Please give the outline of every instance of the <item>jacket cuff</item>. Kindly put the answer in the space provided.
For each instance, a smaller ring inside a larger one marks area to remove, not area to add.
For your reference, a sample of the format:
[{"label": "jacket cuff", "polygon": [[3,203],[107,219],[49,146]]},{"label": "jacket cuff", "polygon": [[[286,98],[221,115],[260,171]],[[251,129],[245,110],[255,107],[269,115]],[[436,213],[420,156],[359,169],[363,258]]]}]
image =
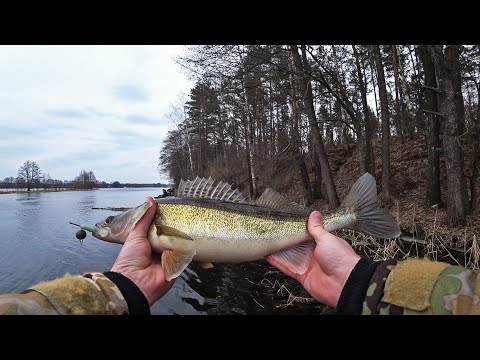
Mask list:
[{"label": "jacket cuff", "polygon": [[116,272],[109,271],[103,273],[106,277],[112,281],[119,289],[124,297],[128,307],[130,315],[150,315],[150,308],[147,300],[142,291],[137,287],[135,283],[128,278],[121,274]]},{"label": "jacket cuff", "polygon": [[343,315],[360,315],[362,311],[363,302],[372,276],[378,264],[379,264],[370,259],[362,256],[361,258],[355,266],[346,282],[339,299],[336,310],[336,314]]}]

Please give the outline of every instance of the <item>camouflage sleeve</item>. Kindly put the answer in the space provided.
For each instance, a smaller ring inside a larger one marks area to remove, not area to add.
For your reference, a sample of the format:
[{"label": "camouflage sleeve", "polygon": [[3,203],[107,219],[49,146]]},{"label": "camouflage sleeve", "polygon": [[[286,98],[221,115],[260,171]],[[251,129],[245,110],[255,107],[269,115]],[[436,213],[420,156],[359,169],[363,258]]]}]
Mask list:
[{"label": "camouflage sleeve", "polygon": [[413,314],[417,315],[426,314],[480,314],[480,270],[470,270],[463,267],[450,265],[446,263],[432,261],[425,259],[408,259],[403,261],[389,260],[379,264],[372,276],[363,301],[362,314],[399,314]]},{"label": "camouflage sleeve", "polygon": [[88,314],[97,315],[120,314],[129,314],[129,304],[120,290],[123,285],[117,286],[118,281],[110,279],[112,273],[101,273],[92,272],[74,276],[67,274],[63,277],[49,282],[42,282],[18,294],[8,294],[0,295],[0,314],[13,314],[18,315],[22,314],[57,315],[73,315]]}]

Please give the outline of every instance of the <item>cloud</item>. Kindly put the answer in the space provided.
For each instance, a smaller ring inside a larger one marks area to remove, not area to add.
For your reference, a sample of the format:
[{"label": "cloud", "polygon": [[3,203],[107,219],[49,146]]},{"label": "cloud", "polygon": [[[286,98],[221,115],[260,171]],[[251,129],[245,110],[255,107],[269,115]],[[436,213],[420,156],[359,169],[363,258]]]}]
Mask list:
[{"label": "cloud", "polygon": [[69,118],[84,118],[88,116],[84,111],[73,109],[47,109],[43,111],[48,115],[56,117]]},{"label": "cloud", "polygon": [[117,115],[113,114],[115,113],[98,111],[95,107],[89,106],[90,107],[86,107],[86,111],[87,111],[91,114],[100,117],[117,117]]},{"label": "cloud", "polygon": [[134,148],[138,148],[153,144],[158,144],[157,138],[156,131],[152,133],[143,133],[131,130],[110,130],[109,133],[114,140],[112,143],[115,147],[116,150],[126,151]]},{"label": "cloud", "polygon": [[146,125],[154,124],[158,124],[160,120],[146,116],[134,114],[130,114],[132,115],[127,115],[125,118],[125,120],[131,123],[138,124],[148,124]]},{"label": "cloud", "polygon": [[159,151],[163,140],[172,125],[167,116],[179,92],[188,93],[192,85],[181,72],[181,68],[172,61],[172,57],[183,49],[179,46],[6,46],[0,46],[0,125],[0,179],[10,176],[16,176],[19,166],[26,160],[34,161],[54,179],[73,179],[83,168],[93,171],[99,180],[129,182],[157,182],[160,176],[157,169]]},{"label": "cloud", "polygon": [[131,102],[143,102],[148,100],[149,98],[145,92],[141,89],[133,85],[118,85],[113,88],[114,92],[114,96],[119,99]]}]

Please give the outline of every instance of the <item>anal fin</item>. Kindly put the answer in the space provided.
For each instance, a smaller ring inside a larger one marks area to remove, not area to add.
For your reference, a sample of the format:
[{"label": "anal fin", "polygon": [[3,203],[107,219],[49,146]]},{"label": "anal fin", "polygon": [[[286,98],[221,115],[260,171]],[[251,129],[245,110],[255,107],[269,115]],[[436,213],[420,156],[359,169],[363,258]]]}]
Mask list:
[{"label": "anal fin", "polygon": [[161,257],[162,265],[163,270],[165,274],[166,280],[169,281],[179,276],[184,269],[189,265],[193,258],[196,253],[195,250],[188,252],[181,252],[169,250],[164,250]]},{"label": "anal fin", "polygon": [[316,245],[314,241],[309,241],[296,246],[275,253],[271,255],[276,261],[285,267],[293,273],[301,275],[305,273],[308,268],[312,256]]},{"label": "anal fin", "polygon": [[197,264],[197,265],[204,269],[209,269],[214,267],[212,263],[210,262],[204,261],[200,261],[195,263]]}]

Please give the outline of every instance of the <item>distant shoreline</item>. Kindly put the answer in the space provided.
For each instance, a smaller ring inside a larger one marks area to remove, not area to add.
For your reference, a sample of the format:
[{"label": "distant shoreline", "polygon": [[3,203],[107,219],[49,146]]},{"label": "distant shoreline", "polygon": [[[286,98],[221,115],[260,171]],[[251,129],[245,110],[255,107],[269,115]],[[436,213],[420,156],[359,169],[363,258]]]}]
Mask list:
[{"label": "distant shoreline", "polygon": [[30,193],[49,192],[55,192],[76,191],[88,191],[97,190],[100,188],[95,188],[91,189],[33,189],[29,191],[25,190],[14,190],[4,189],[0,189],[0,194],[21,194],[25,193],[26,194]]},{"label": "distant shoreline", "polygon": [[[12,190],[4,188],[0,188],[0,195],[3,194],[22,194],[45,192],[54,192],[77,191],[90,191],[102,189],[103,187],[102,188],[83,189],[75,188],[71,188],[49,189],[31,189],[30,191],[24,190],[20,190],[18,189]],[[111,189],[136,188],[166,188],[168,187],[148,186],[124,186],[120,187],[104,187],[105,188]]]}]

